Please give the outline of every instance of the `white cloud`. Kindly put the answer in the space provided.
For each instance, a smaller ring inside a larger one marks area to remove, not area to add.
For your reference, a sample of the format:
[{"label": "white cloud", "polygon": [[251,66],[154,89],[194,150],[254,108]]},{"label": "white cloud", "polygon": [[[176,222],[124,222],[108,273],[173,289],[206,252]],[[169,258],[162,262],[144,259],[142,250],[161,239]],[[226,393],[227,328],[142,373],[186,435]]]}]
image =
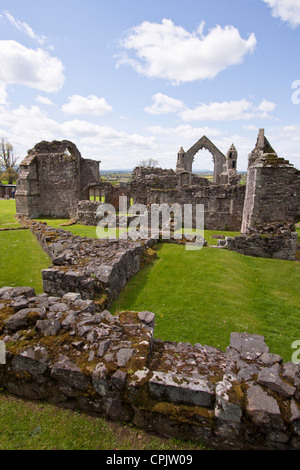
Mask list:
[{"label": "white cloud", "polygon": [[62,106],[62,111],[67,114],[87,114],[92,115],[101,116],[108,112],[112,111],[112,106],[108,104],[104,98],[99,98],[94,95],[89,95],[88,97],[84,97],[79,95],[74,95],[68,98],[68,103]]},{"label": "white cloud", "polygon": [[195,32],[190,33],[180,26],[175,26],[171,20],[163,19],[161,24],[153,23],[146,21],[131,30],[130,34],[120,44],[128,51],[136,52],[136,58],[130,58],[126,52],[120,56],[117,65],[126,64],[130,65],[138,72],[148,77],[163,78],[175,84],[213,78],[220,72],[230,66],[241,63],[246,54],[254,52],[257,40],[253,32],[247,39],[241,38],[239,30],[232,26],[222,27],[218,25],[211,29],[205,37],[203,33],[204,25],[203,21]]},{"label": "white cloud", "polygon": [[166,136],[179,138],[186,139],[198,139],[205,135],[212,137],[216,137],[221,135],[223,133],[218,129],[206,127],[194,127],[188,124],[184,124],[174,127],[150,126],[148,128],[149,131],[156,135]]},{"label": "white cloud", "polygon": [[283,21],[288,22],[292,27],[296,27],[300,25],[300,4],[299,0],[262,0],[270,6],[272,10],[272,15],[277,18],[279,18]]},{"label": "white cloud", "polygon": [[6,105],[7,103],[7,95],[5,83],[4,83],[0,81],[0,105]]},{"label": "white cloud", "polygon": [[260,104],[258,107],[258,110],[265,112],[270,112],[274,110],[276,106],[276,104],[272,102],[268,101],[264,99]]},{"label": "white cloud", "polygon": [[57,91],[62,88],[64,82],[63,65],[61,61],[56,57],[52,57],[45,51],[41,49],[34,50],[28,48],[13,40],[0,40],[0,82],[5,85],[14,84],[24,85],[41,91],[50,92]]},{"label": "white cloud", "polygon": [[154,95],[153,94],[152,99],[155,102],[152,106],[144,108],[145,111],[151,114],[157,115],[169,113],[173,113],[177,112],[185,107],[183,102],[180,100],[172,98],[166,95],[161,93],[158,93]]},{"label": "white cloud", "polygon": [[124,157],[127,163],[126,167],[131,166],[131,161],[132,155],[136,153],[140,158],[140,151],[144,149],[150,152],[155,148],[155,138],[151,136],[146,136],[135,133],[132,134],[109,126],[102,126],[86,121],[77,119],[68,121],[59,122],[48,117],[47,113],[36,106],[27,107],[23,106],[13,109],[0,106],[0,135],[5,136],[13,145],[18,153],[24,158],[28,149],[33,147],[36,143],[45,140],[49,141],[56,140],[68,139],[74,142],[83,156],[87,156],[83,153],[88,147],[91,157],[104,155],[107,160],[111,154],[117,151]]},{"label": "white cloud", "polygon": [[7,11],[5,11],[4,14],[11,24],[18,29],[24,32],[26,35],[35,40],[41,45],[45,44],[46,38],[44,35],[40,35],[36,34],[30,26],[25,22],[21,22],[20,20],[16,19]]},{"label": "white cloud", "polygon": [[257,108],[252,102],[245,99],[242,99],[237,101],[223,102],[216,102],[208,104],[203,103],[193,109],[186,109],[179,114],[184,121],[223,121],[244,120],[248,120],[256,117],[267,118],[269,117],[268,112],[274,110],[275,104],[264,99]]},{"label": "white cloud", "polygon": [[35,99],[37,99],[35,100],[42,104],[49,105],[51,106],[55,104],[47,97],[43,97],[45,96],[38,95]]}]

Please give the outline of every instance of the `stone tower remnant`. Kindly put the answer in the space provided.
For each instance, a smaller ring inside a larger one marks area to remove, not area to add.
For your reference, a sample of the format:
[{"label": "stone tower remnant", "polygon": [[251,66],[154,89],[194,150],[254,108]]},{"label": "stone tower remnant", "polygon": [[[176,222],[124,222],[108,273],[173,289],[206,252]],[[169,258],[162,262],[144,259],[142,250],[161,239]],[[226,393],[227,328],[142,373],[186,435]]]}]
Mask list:
[{"label": "stone tower remnant", "polygon": [[255,147],[248,158],[247,183],[242,222],[241,232],[247,234],[251,228],[255,228],[259,225],[277,222],[287,222],[294,223],[300,221],[300,171],[295,168],[289,161],[279,157],[270,144],[264,133],[264,129],[260,129]]},{"label": "stone tower remnant", "polygon": [[77,204],[80,200],[87,199],[87,186],[92,183],[96,183],[100,181],[99,164],[101,162],[82,158],[75,144],[67,140],[49,142],[43,141],[35,145],[33,149],[29,150],[27,155],[20,165],[20,174],[17,182],[16,199],[16,211],[18,215],[23,215],[32,218],[37,218],[43,216],[47,216],[61,218],[70,218],[76,210]]}]

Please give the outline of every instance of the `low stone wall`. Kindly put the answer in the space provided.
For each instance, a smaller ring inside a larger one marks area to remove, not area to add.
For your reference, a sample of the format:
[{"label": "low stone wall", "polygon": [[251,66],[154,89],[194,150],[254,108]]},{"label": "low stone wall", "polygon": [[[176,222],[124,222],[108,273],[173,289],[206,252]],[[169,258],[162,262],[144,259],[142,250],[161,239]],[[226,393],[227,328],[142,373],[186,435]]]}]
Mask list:
[{"label": "low stone wall", "polygon": [[140,270],[141,266],[154,258],[157,253],[150,248],[154,245],[153,239],[142,242],[129,240],[102,240],[91,238],[75,236],[71,233],[61,229],[55,229],[44,223],[37,222],[26,218],[18,218],[24,227],[29,227],[43,248],[52,259],[53,265],[46,269],[42,270],[43,288],[44,292],[54,296],[61,296],[69,292],[78,292],[83,299],[94,299],[96,304],[101,308],[109,305],[118,295],[129,279]]},{"label": "low stone wall", "polygon": [[112,316],[107,310],[97,313],[94,301],[81,299],[80,294],[71,292],[61,297],[54,297],[46,294],[36,295],[32,288],[20,288],[5,287],[0,290],[0,341],[4,341],[6,352],[6,363],[0,366],[0,386],[12,394],[32,400],[41,399],[69,408],[90,412],[115,420],[126,421],[168,437],[196,440],[201,439],[209,448],[226,449],[300,449],[300,366],[290,362],[284,363],[281,357],[270,352],[262,336],[256,335],[232,333],[229,347],[224,352],[213,347],[187,343],[164,342],[153,338],[155,315],[150,312],[122,312],[117,316]]},{"label": "low stone wall", "polygon": [[224,241],[218,241],[218,245],[222,247],[245,255],[257,257],[287,260],[295,260],[297,245],[297,239],[298,235],[297,232],[290,229],[286,230],[283,229],[272,233],[272,230],[260,232],[253,230],[253,233],[248,234],[235,237],[226,237]]}]

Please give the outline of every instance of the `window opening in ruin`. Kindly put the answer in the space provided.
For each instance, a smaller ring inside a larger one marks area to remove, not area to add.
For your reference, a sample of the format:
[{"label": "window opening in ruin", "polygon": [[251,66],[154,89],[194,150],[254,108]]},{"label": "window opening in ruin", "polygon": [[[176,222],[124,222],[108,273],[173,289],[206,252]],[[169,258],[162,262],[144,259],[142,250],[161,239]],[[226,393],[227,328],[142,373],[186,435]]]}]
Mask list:
[{"label": "window opening in ruin", "polygon": [[192,173],[196,173],[203,172],[214,173],[214,167],[213,156],[208,149],[201,149],[195,154],[192,166]]}]

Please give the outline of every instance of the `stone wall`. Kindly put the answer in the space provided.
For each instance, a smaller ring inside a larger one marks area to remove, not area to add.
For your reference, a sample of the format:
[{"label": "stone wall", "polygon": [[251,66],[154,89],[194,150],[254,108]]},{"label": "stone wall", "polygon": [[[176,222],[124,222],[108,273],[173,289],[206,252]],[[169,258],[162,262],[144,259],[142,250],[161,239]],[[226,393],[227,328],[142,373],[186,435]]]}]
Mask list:
[{"label": "stone wall", "polygon": [[282,228],[273,232],[265,230],[260,231],[258,230],[248,234],[235,237],[225,237],[225,241],[218,241],[218,245],[230,250],[249,256],[287,260],[294,261],[296,256],[297,240],[298,235],[294,228],[287,227],[281,224]]},{"label": "stone wall", "polygon": [[241,229],[242,236],[234,238],[228,238],[224,246],[229,249],[247,255],[292,260],[296,258],[297,234],[294,227],[288,226],[300,220],[300,171],[294,168],[287,160],[279,157],[271,146],[264,134],[264,129],[260,129],[255,147],[248,158],[247,182]]},{"label": "stone wall", "polygon": [[12,394],[32,400],[46,400],[65,407],[92,413],[115,420],[131,422],[140,427],[168,437],[193,440],[202,440],[209,448],[224,449],[300,449],[300,366],[290,362],[284,363],[279,355],[270,352],[262,336],[245,333],[232,333],[229,345],[225,352],[209,346],[198,344],[166,342],[154,338],[155,315],[151,312],[122,312],[117,316],[112,316],[108,310],[98,312],[93,301],[80,299],[80,294],[70,292],[61,297],[44,294],[37,295],[32,288],[20,288],[5,287],[0,289],[0,340],[6,345],[6,363],[0,366],[0,386]]},{"label": "stone wall", "polygon": [[87,198],[86,186],[90,183],[99,181],[99,162],[88,160],[84,160],[81,156],[76,146],[72,142],[66,141],[41,142],[28,152],[27,156],[20,165],[20,173],[17,181],[16,200],[16,208],[17,214],[33,218],[37,218],[43,216],[47,216],[59,218],[69,218],[75,209],[78,201]]},{"label": "stone wall", "polygon": [[83,299],[94,299],[99,308],[109,305],[118,295],[129,279],[140,270],[141,266],[154,258],[155,252],[150,247],[154,245],[154,241],[150,240],[142,242],[129,240],[123,241],[119,239],[113,240],[100,240],[100,239],[75,236],[71,233],[61,229],[55,229],[44,223],[36,222],[26,218],[19,218],[20,223],[25,227],[29,227],[54,264],[47,269],[42,270],[43,288],[44,292],[54,296],[61,296],[69,292],[78,292]]},{"label": "stone wall", "polygon": [[[230,186],[210,184],[201,186],[191,186],[184,188],[172,190],[162,190],[153,188],[150,192],[150,204],[179,204],[183,207],[185,203],[193,206],[195,216],[195,206],[198,204],[204,204],[204,220],[205,228],[209,230],[223,230],[240,231],[241,225],[245,192],[245,186],[242,185]],[[194,228],[196,223],[194,216]]]},{"label": "stone wall", "polygon": [[247,182],[247,187],[243,215],[242,227],[241,230],[243,234],[258,225],[275,222],[298,222],[300,219],[300,171],[296,169],[286,160],[277,156],[277,155],[264,135],[264,130],[260,129],[255,148],[249,155],[248,161]]},{"label": "stone wall", "polygon": [[[169,170],[165,171],[158,169],[154,174],[150,173],[150,169],[145,173],[140,174],[140,170],[136,169],[132,183],[125,189],[114,190],[115,199],[112,201],[111,192],[107,190],[106,204],[112,204],[117,211],[119,207],[118,201],[119,195],[127,196],[128,206],[132,197],[134,204],[143,204],[150,210],[152,204],[167,204],[171,206],[173,204],[180,204],[184,210],[184,204],[188,204],[193,206],[194,218],[194,227],[196,223],[195,216],[195,208],[197,204],[203,204],[205,213],[204,216],[205,229],[240,231],[241,226],[245,194],[246,189],[245,185],[219,185],[210,183],[208,179],[193,175],[187,177],[190,184],[180,186],[181,176]],[[77,219],[79,223],[93,225],[97,225],[99,220],[96,216],[97,207],[101,204],[94,201],[80,201],[77,206]]]}]

